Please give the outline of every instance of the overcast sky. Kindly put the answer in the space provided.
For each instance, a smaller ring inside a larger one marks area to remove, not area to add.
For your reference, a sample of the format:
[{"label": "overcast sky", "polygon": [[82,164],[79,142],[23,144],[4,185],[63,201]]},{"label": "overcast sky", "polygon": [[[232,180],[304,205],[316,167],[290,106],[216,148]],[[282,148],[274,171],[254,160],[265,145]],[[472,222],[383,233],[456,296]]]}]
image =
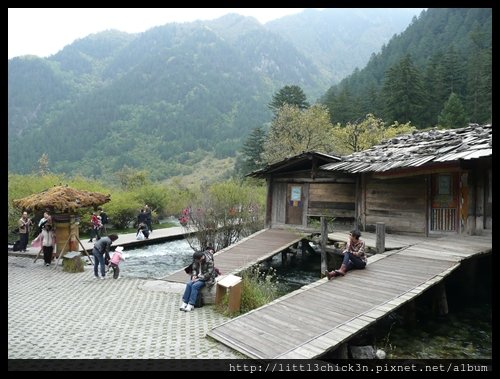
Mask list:
[{"label": "overcast sky", "polygon": [[246,16],[252,16],[262,23],[288,15],[301,12],[304,8],[149,8],[142,9],[126,8],[119,9],[109,8],[8,8],[8,58],[29,54],[44,57],[55,54],[65,46],[77,39],[85,37],[90,34],[112,29],[133,33],[142,32],[152,27],[174,22],[185,22],[214,19],[229,13],[236,13]]}]

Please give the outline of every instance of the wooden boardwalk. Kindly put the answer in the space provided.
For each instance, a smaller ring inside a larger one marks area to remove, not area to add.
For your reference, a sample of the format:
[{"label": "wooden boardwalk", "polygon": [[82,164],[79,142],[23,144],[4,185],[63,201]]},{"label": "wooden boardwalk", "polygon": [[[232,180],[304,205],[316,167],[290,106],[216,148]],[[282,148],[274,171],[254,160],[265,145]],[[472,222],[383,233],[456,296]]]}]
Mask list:
[{"label": "wooden boardwalk", "polygon": [[[255,264],[268,259],[304,238],[306,235],[299,232],[282,229],[264,229],[226,248],[221,250],[215,254],[215,266],[221,270],[224,275],[229,274],[237,274],[241,271]],[[183,269],[181,269],[161,279],[168,281],[184,283],[189,279]]]},{"label": "wooden boardwalk", "polygon": [[392,311],[421,294],[427,289],[440,281],[460,265],[460,261],[477,254],[492,252],[491,237],[466,237],[454,236],[450,237],[415,240],[413,245],[397,250],[375,255],[369,258],[369,264],[365,270],[353,270],[344,277],[339,277],[329,281],[325,278],[303,287],[271,303],[229,321],[214,328],[208,332],[209,336],[238,351],[251,358],[266,359],[311,359],[335,348]]}]

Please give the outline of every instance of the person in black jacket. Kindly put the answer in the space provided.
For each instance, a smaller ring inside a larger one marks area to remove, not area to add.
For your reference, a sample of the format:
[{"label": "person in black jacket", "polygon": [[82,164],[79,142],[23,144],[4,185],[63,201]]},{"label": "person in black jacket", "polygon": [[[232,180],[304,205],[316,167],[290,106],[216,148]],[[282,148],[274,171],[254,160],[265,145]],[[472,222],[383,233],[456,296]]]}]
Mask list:
[{"label": "person in black jacket", "polygon": [[94,245],[92,252],[94,256],[94,274],[96,278],[99,278],[98,271],[99,265],[101,265],[101,279],[105,279],[105,255],[108,255],[111,247],[112,243],[118,239],[118,235],[114,234],[104,237],[100,238]]}]

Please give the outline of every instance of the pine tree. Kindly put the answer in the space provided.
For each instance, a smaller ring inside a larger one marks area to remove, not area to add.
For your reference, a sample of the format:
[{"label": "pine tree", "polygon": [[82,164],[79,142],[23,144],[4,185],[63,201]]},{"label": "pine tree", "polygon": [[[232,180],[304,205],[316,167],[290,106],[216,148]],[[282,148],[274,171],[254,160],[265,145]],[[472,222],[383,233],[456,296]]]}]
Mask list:
[{"label": "pine tree", "polygon": [[306,96],[303,91],[299,86],[295,85],[286,86],[281,89],[274,95],[271,101],[268,106],[273,112],[276,117],[281,107],[286,104],[296,106],[301,110],[306,109],[311,105],[306,101]]},{"label": "pine tree", "polygon": [[445,104],[443,109],[438,118],[438,122],[439,126],[447,128],[461,128],[467,126],[467,119],[465,111],[462,103],[459,98],[453,91],[450,95],[448,100]]},{"label": "pine tree", "polygon": [[236,172],[240,175],[243,176],[249,173],[265,166],[265,164],[262,160],[261,155],[264,149],[264,144],[266,136],[266,133],[262,127],[256,127],[247,138],[244,143],[242,149],[242,154],[237,158],[239,158],[235,167]]},{"label": "pine tree", "polygon": [[413,63],[411,56],[408,54],[398,62],[399,63],[391,67],[388,71],[384,82],[383,91],[386,118],[395,121],[406,123],[410,121],[418,126],[423,127],[423,121],[421,115],[424,105],[425,94],[420,72]]}]

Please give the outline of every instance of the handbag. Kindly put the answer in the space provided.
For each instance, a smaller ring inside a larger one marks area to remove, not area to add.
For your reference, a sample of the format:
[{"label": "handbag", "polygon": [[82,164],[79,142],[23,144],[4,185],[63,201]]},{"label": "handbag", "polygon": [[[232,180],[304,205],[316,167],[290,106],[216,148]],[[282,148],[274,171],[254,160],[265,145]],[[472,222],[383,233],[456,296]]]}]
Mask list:
[{"label": "handbag", "polygon": [[186,274],[190,274],[192,273],[193,263],[190,264],[190,265],[184,268],[184,270]]}]

